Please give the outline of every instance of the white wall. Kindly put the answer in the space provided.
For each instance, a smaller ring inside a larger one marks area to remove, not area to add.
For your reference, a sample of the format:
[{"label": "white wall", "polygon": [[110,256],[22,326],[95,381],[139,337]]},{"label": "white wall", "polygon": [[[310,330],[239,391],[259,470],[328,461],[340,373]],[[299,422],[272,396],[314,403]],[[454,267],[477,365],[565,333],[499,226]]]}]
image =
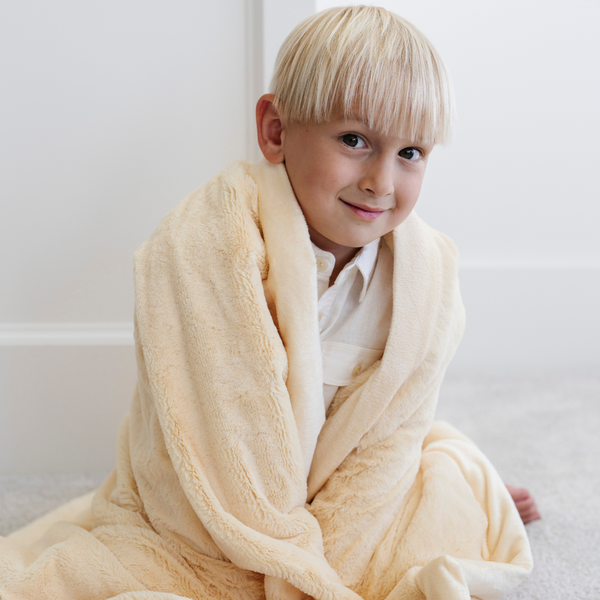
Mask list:
[{"label": "white wall", "polygon": [[128,408],[136,376],[132,346],[114,346],[129,342],[133,308],[132,255],[169,209],[229,162],[247,154],[248,138],[249,74],[245,60],[247,52],[246,17],[254,5],[246,0],[222,0],[215,2],[148,0],[108,0],[96,2],[30,0],[3,4],[0,22],[0,203],[0,290],[0,357],[0,473],[80,471],[110,468],[114,463],[115,429]]},{"label": "white wall", "polygon": [[229,0],[213,3],[184,0],[174,3],[158,0],[110,0],[95,3],[60,0],[51,3],[36,0],[21,3],[5,3],[0,21],[0,72],[2,101],[0,146],[2,218],[0,222],[0,266],[4,291],[0,306],[0,322],[86,322],[131,321],[132,301],[131,267],[133,250],[151,233],[162,216],[186,194],[218,171],[224,163],[245,155],[245,0]]},{"label": "white wall", "polygon": [[[131,273],[133,251],[151,232],[167,210],[232,159],[257,156],[253,117],[255,98],[266,89],[278,45],[297,21],[330,3],[312,0],[224,0],[220,2],[115,0],[98,3],[32,1],[5,4],[0,22],[0,170],[0,273],[0,473],[61,472],[107,469],[113,464],[116,426],[127,410],[135,378],[131,330],[133,295]],[[456,89],[460,124],[452,146],[434,152],[418,210],[425,219],[454,238],[462,252],[462,287],[470,323],[453,367],[466,372],[482,368],[598,368],[600,364],[600,285],[599,186],[596,172],[600,95],[596,73],[598,4],[507,0],[431,2],[385,1],[385,5],[413,21],[431,38],[447,61]]]}]

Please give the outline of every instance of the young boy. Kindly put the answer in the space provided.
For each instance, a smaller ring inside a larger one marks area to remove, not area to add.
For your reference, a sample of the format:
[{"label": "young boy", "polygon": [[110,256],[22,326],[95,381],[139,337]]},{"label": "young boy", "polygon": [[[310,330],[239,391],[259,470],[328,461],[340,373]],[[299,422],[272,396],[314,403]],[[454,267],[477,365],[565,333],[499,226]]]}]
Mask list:
[{"label": "young boy", "polygon": [[451,112],[448,80],[435,50],[416,28],[381,8],[355,7],[328,10],[299,25],[281,48],[272,89],[257,105],[258,138],[265,160],[253,165],[237,162],[174,208],[136,255],[136,346],[139,376],[131,413],[121,428],[117,468],[96,494],[87,515],[56,526],[33,546],[31,533],[16,535],[0,553],[0,596],[10,598],[154,599],[159,598],[270,599],[431,599],[497,598],[517,584],[532,568],[524,527],[509,494],[494,470],[473,444],[446,424],[432,423],[441,378],[463,331],[463,312],[456,278],[457,254],[450,240],[427,227],[413,212],[431,150],[448,136]]}]

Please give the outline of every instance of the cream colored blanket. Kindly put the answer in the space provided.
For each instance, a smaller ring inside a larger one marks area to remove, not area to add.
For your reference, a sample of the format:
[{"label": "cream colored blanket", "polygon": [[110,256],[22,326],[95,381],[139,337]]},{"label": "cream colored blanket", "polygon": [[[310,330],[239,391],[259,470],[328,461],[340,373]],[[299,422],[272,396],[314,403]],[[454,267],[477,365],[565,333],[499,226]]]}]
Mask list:
[{"label": "cream colored blanket", "polygon": [[235,163],[177,206],[136,254],[136,347],[139,375],[131,412],[120,431],[117,468],[95,495],[89,512],[52,526],[40,540],[42,524],[15,534],[0,545],[0,597],[4,600],[31,598],[80,600],[182,598],[229,600],[289,600],[308,596],[318,600],[497,599],[521,580],[532,567],[525,531],[508,493],[491,465],[472,443],[445,424],[432,424],[440,382],[463,329],[463,311],[457,284],[456,250],[447,238],[429,228],[414,214],[385,239],[394,254],[393,317],[384,357],[337,394],[326,416],[323,407],[315,264],[307,229],[284,168],[263,163]]}]

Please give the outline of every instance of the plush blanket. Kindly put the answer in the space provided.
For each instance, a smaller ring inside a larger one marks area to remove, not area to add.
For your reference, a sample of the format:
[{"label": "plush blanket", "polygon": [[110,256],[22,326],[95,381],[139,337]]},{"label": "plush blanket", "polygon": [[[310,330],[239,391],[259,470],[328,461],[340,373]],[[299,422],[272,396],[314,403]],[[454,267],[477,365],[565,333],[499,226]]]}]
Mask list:
[{"label": "plush blanket", "polygon": [[457,255],[452,243],[413,215],[385,238],[394,255],[392,324],[383,358],[339,391],[325,415],[318,325],[315,262],[306,225],[282,165],[235,163],[169,212],[135,258],[135,333],[139,379],[130,414],[120,429],[117,467],[87,505],[84,499],[68,510],[2,540],[0,547],[0,596],[5,600],[28,598],[82,600],[183,598],[228,600],[357,599],[389,600],[499,598],[530,572],[531,558],[524,527],[498,474],[474,445],[446,424],[432,424],[440,383],[463,329],[463,311],[457,283]]}]

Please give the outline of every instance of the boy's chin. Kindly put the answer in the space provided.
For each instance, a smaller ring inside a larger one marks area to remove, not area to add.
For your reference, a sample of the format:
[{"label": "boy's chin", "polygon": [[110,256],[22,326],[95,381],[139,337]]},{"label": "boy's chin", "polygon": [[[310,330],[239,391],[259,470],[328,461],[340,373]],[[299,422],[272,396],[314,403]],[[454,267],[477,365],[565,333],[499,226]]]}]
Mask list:
[{"label": "boy's chin", "polygon": [[321,240],[321,245],[311,238],[313,242],[317,246],[324,250],[329,251],[335,254],[336,250],[342,252],[346,251],[350,252],[358,250],[381,237],[382,236],[376,235],[371,236],[339,237],[325,240]]},{"label": "boy's chin", "polygon": [[375,228],[369,228],[369,230],[359,231],[334,231],[321,233],[309,224],[308,228],[311,241],[322,250],[330,252],[334,254],[338,252],[344,253],[351,252],[359,249],[380,238],[388,232]]},{"label": "boy's chin", "polygon": [[341,246],[358,249],[363,247],[378,239],[389,232],[387,231],[379,231],[365,232],[360,234],[344,236],[340,236],[334,241]]}]

